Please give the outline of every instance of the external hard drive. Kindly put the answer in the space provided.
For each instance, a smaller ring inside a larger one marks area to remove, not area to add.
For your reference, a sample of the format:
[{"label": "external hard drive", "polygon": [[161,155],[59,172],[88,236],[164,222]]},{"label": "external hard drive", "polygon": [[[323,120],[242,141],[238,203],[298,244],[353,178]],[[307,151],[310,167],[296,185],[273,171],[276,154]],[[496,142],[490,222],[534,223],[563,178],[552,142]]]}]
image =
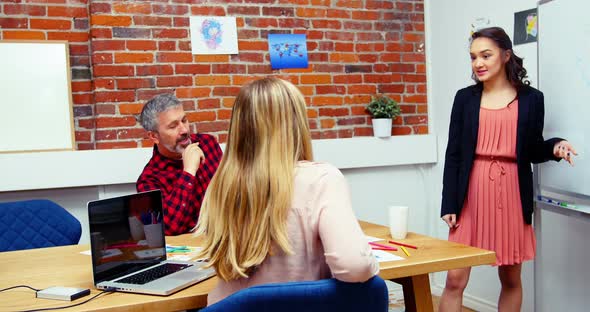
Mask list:
[{"label": "external hard drive", "polygon": [[90,294],[90,290],[85,288],[55,287],[50,287],[45,289],[44,289],[37,292],[36,295],[37,298],[58,300],[71,301]]}]

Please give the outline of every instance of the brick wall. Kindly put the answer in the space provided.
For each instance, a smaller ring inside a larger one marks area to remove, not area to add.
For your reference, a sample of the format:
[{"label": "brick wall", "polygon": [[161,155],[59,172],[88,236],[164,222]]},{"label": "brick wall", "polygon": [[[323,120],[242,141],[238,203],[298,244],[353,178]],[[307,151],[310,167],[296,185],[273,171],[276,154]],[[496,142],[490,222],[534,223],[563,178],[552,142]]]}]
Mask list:
[{"label": "brick wall", "polygon": [[[401,103],[403,115],[394,121],[394,135],[427,133],[426,78],[425,74],[423,1],[295,0],[182,0],[136,1],[72,0],[3,0],[0,6],[0,39],[14,39],[69,40],[70,50],[77,147],[81,149],[138,147],[151,145],[136,119],[143,103],[156,94],[172,91],[182,101],[192,125],[200,131],[216,134],[221,142],[225,141],[234,97],[242,84],[253,79],[271,75],[286,79],[296,84],[307,98],[308,114],[314,138],[343,138],[372,135],[370,119],[364,109],[371,96],[378,93],[387,94]],[[191,55],[188,17],[192,15],[237,16],[240,54],[236,55]],[[269,33],[299,33],[307,35],[310,68],[306,69],[271,70],[266,39]]]}]

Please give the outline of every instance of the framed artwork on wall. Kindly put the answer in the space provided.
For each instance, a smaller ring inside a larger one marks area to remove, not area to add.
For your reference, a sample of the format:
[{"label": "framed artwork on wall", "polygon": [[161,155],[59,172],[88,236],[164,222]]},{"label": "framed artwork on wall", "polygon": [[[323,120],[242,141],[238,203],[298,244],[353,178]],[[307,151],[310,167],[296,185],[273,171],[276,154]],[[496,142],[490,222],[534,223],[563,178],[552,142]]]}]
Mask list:
[{"label": "framed artwork on wall", "polygon": [[192,50],[192,54],[238,54],[238,49],[236,17],[215,16],[190,16],[190,34]]}]

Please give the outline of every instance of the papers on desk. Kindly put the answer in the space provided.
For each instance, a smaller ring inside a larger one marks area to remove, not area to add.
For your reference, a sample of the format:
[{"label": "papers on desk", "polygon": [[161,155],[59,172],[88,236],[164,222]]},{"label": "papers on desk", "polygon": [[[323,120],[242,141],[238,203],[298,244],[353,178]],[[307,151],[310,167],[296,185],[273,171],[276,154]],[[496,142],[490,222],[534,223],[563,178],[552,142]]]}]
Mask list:
[{"label": "papers on desk", "polygon": [[372,250],[373,255],[374,255],[378,262],[386,262],[393,261],[404,260],[404,258],[391,253],[391,252],[386,251],[382,250]]},{"label": "papers on desk", "polygon": [[[167,258],[168,260],[189,261],[200,261],[204,259],[194,259],[197,255],[202,249],[202,247],[182,246],[176,246],[166,245]],[[378,262],[386,262],[391,261],[404,260],[404,258],[383,250],[372,250],[373,255],[374,255]],[[379,238],[367,236],[367,241],[379,241],[384,240]],[[79,253],[86,255],[91,255],[91,250],[87,250]],[[154,252],[150,250],[141,251],[144,252]]]},{"label": "papers on desk", "polygon": [[[378,262],[384,262],[393,261],[404,260],[404,258],[396,255],[384,250],[377,250],[373,249],[372,252]],[[371,236],[367,235],[365,235],[366,238],[368,243],[376,242],[380,241],[384,241],[386,239]]]},{"label": "papers on desk", "polygon": [[[167,260],[188,261],[202,261],[205,259],[195,259],[202,249],[202,247],[182,246],[175,246],[167,245],[166,248]],[[137,257],[141,259],[146,258],[158,256],[162,255],[161,249],[149,249],[147,250],[140,250],[134,252]],[[110,257],[120,254],[122,254],[120,250],[114,253],[115,249],[110,249],[103,251],[104,255],[103,258]],[[86,255],[91,255],[91,250],[86,250],[79,253]]]},{"label": "papers on desk", "polygon": [[189,261],[199,261],[204,259],[194,259],[199,253],[202,249],[202,247],[182,246],[178,246],[166,245],[167,258],[168,260]]},{"label": "papers on desk", "polygon": [[386,239],[371,236],[367,235],[365,235],[366,238],[369,243],[372,242],[382,241]]}]

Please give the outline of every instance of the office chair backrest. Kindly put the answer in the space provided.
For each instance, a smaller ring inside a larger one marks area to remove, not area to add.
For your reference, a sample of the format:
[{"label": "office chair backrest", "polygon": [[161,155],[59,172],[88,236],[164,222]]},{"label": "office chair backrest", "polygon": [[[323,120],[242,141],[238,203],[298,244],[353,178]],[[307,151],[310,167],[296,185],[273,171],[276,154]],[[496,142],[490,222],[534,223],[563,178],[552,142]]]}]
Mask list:
[{"label": "office chair backrest", "polygon": [[251,287],[241,290],[214,304],[200,311],[205,312],[238,311],[244,312],[255,311],[259,312],[268,311],[274,311],[289,312],[293,311],[318,312],[334,311],[339,312],[351,312],[355,311],[372,312],[388,312],[388,291],[385,283],[378,275],[365,282],[361,283],[348,283],[339,281],[335,279],[327,279],[315,281],[280,283],[260,285]]},{"label": "office chair backrest", "polygon": [[81,236],[81,225],[79,221],[60,205],[48,200],[29,200],[24,201],[0,203],[0,251],[8,251],[77,244]]}]

